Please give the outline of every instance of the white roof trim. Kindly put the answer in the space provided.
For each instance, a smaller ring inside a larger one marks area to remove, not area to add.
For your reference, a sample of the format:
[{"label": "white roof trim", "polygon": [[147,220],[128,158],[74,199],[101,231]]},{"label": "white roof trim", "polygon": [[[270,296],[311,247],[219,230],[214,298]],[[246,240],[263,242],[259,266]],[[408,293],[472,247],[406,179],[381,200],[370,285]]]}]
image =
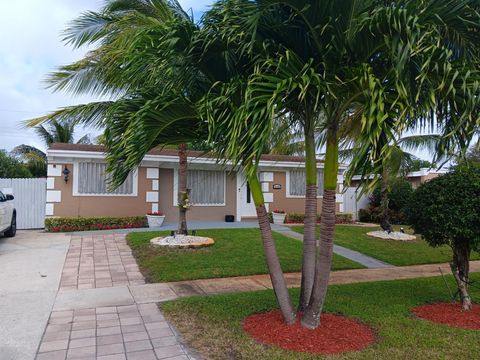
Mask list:
[{"label": "white roof trim", "polygon": [[[49,162],[62,162],[62,158],[70,159],[74,158],[105,160],[105,154],[100,152],[71,150],[60,150],[50,149],[46,151]],[[301,168],[305,166],[305,162],[285,161],[272,161],[262,160],[258,163],[260,168]],[[147,154],[142,161],[148,161],[177,164],[178,162],[178,156],[166,155],[153,155]],[[189,164],[203,164],[218,165],[217,161],[213,158],[197,157],[189,157],[188,160]],[[339,169],[344,171],[347,167],[343,164],[340,164]],[[232,165],[232,163],[228,161],[225,165]],[[322,168],[324,163],[320,163]]]},{"label": "white roof trim", "polygon": [[[418,171],[407,173],[407,177],[419,177],[426,176],[432,174],[444,174],[448,172],[448,170],[446,169],[441,169],[437,170],[428,168],[422,168]],[[352,180],[360,180],[363,178],[359,175],[352,176]],[[376,175],[371,175],[367,178],[369,179],[373,179]]]}]

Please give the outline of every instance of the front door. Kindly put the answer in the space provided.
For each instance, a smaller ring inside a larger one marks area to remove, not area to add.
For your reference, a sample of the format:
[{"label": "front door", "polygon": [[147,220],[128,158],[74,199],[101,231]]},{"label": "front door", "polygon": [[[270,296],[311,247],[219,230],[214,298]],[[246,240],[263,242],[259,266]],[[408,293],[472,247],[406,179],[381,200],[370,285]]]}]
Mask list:
[{"label": "front door", "polygon": [[241,221],[241,217],[256,217],[256,211],[253,199],[247,182],[244,174],[240,170],[237,174],[237,221]]}]

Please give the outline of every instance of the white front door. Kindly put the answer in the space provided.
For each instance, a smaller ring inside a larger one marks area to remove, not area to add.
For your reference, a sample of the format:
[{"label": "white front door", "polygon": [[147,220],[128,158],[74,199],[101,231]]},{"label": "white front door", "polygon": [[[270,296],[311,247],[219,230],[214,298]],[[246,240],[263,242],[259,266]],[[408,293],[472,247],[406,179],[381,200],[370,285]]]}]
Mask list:
[{"label": "white front door", "polygon": [[251,195],[249,187],[243,172],[239,171],[237,174],[237,211],[236,220],[240,222],[242,217],[256,217],[256,211],[253,199]]}]

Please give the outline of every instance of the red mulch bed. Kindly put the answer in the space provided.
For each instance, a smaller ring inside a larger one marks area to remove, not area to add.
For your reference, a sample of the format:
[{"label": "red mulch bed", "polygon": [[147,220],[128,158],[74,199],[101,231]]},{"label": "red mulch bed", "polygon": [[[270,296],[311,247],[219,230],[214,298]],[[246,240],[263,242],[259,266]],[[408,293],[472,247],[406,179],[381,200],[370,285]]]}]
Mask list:
[{"label": "red mulch bed", "polygon": [[437,323],[448,325],[454,327],[468,329],[480,329],[480,305],[473,305],[472,310],[468,311],[464,311],[460,303],[437,303],[435,304],[431,304],[419,306],[413,309],[413,312],[417,317]]},{"label": "red mulch bed", "polygon": [[375,340],[375,334],[370,328],[354,320],[346,318],[342,316],[330,314],[323,314],[321,317],[321,324],[316,330],[309,330],[301,327],[299,319],[295,325],[288,326],[284,322],[280,310],[276,310],[266,313],[252,315],[246,318],[243,326],[245,331],[258,341],[265,344],[277,346],[285,350],[315,354],[337,354],[341,353],[361,350],[372,344]]}]

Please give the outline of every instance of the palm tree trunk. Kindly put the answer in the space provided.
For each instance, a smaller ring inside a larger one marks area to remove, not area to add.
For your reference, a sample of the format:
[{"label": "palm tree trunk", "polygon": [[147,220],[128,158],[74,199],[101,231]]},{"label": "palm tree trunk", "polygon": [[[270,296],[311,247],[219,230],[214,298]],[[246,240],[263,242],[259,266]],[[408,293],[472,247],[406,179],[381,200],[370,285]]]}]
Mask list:
[{"label": "palm tree trunk", "polygon": [[336,195],[338,167],[338,142],[336,130],[329,129],[327,135],[327,144],[324,175],[324,190],[321,217],[321,226],[319,253],[317,257],[314,283],[310,301],[303,318],[301,322],[303,326],[309,329],[314,329],[318,327],[327,291],[333,256],[333,244],[335,229]]},{"label": "palm tree trunk", "polygon": [[186,214],[188,207],[188,200],[187,177],[187,157],[186,144],[181,144],[178,146],[179,166],[178,193],[179,220],[177,233],[183,235],[187,235],[188,233]]},{"label": "palm tree trunk", "polygon": [[260,183],[255,173],[248,177],[249,186],[255,204],[266,260],[274,292],[281,311],[285,321],[288,325],[295,323],[296,319],[296,315],[288,290],[286,282],[281,267],[273,238],[273,236],[265,205]]},{"label": "palm tree trunk", "polygon": [[316,254],[316,230],[317,208],[317,170],[314,131],[312,130],[305,131],[305,155],[306,183],[305,211],[304,226],[303,249],[302,275],[299,305],[299,311],[304,312],[309,303],[313,287],[315,270]]},{"label": "palm tree trunk", "polygon": [[381,206],[380,219],[380,224],[383,230],[388,232],[388,233],[392,232],[392,227],[390,223],[389,206],[389,195],[388,180],[388,176],[387,171],[383,171],[381,182],[381,203],[380,208]]},{"label": "palm tree trunk", "polygon": [[450,264],[453,275],[456,281],[458,290],[460,295],[463,309],[467,311],[471,310],[472,306],[471,299],[468,292],[469,272],[469,262],[471,249],[467,242],[467,244],[455,244],[453,247],[453,260],[451,264]]}]

